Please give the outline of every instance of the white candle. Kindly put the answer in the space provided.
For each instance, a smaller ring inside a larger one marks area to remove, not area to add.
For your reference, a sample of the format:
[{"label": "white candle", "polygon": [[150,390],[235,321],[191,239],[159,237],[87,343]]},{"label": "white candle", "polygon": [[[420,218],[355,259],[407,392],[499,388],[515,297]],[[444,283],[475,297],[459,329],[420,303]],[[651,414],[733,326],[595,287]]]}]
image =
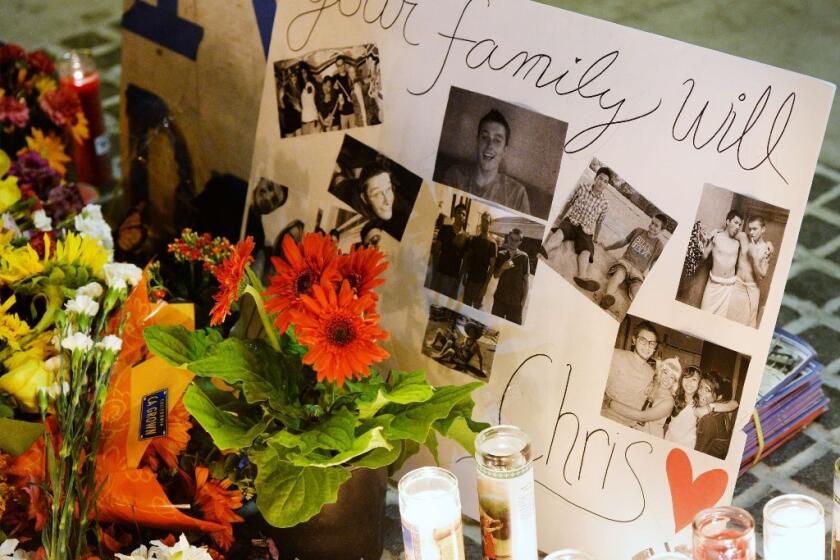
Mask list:
[{"label": "white candle", "polygon": [[777,497],[769,501],[764,508],[764,560],[825,560],[825,540],[824,512],[820,503],[812,498],[802,495],[791,494]]},{"label": "white candle", "polygon": [[549,553],[543,560],[592,560],[591,557],[580,551],[572,549],[564,549]]},{"label": "white candle", "polygon": [[398,487],[406,560],[464,560],[463,538],[460,501],[457,480],[452,473],[437,467],[425,467],[409,472],[400,481]]}]

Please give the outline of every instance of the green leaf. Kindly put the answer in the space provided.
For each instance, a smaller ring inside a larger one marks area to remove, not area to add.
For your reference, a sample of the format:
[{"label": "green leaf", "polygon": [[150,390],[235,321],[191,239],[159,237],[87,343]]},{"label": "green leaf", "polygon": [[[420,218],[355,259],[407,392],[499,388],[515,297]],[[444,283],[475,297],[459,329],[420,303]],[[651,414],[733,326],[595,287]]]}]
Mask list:
[{"label": "green leaf", "polygon": [[156,355],[171,365],[181,367],[204,356],[212,346],[221,342],[222,338],[221,334],[214,329],[191,331],[180,325],[178,326],[154,326],[144,329],[144,338],[149,349]]},{"label": "green leaf", "polygon": [[459,444],[471,455],[475,455],[475,440],[477,433],[472,430],[466,420],[463,416],[457,416],[448,426],[445,430],[440,429],[436,421],[435,428],[444,436],[455,441]]},{"label": "green leaf", "polygon": [[352,413],[345,409],[341,410],[329,417],[323,422],[310,430],[299,434],[293,434],[285,430],[279,432],[268,439],[267,443],[291,449],[297,447],[302,455],[307,455],[316,449],[331,450],[342,452],[350,450],[355,445],[355,428],[358,423],[357,419]]},{"label": "green leaf", "polygon": [[425,443],[428,437],[429,430],[435,421],[447,418],[454,407],[469,399],[472,391],[483,385],[480,381],[458,386],[445,386],[437,388],[433,396],[425,402],[411,404],[404,407],[392,404],[385,407],[384,412],[394,414],[386,430],[386,438],[391,439],[409,439],[418,443]]},{"label": "green leaf", "polygon": [[27,451],[43,432],[43,423],[28,422],[5,418],[0,418],[0,451],[7,453],[13,456],[17,456]]},{"label": "green leaf", "polygon": [[211,398],[196,385],[191,385],[184,394],[183,401],[185,406],[190,413],[211,436],[216,446],[221,450],[246,448],[250,446],[255,438],[266,429],[267,423],[263,421],[254,422],[233,411],[224,410],[216,405]]},{"label": "green leaf", "polygon": [[375,449],[350,463],[351,467],[362,467],[375,469],[391,465],[399,458],[403,451],[404,441],[397,439],[392,445],[390,449],[384,447]]},{"label": "green leaf", "polygon": [[411,440],[405,440],[403,443],[402,452],[395,462],[389,467],[389,473],[392,474],[402,468],[406,460],[419,451],[420,447],[420,444]]},{"label": "green leaf", "polygon": [[322,468],[343,465],[351,460],[377,448],[382,448],[389,449],[392,447],[385,438],[383,434],[383,428],[377,427],[364,433],[355,439],[352,446],[348,450],[332,456],[317,454],[289,453],[286,457],[293,465],[304,467],[317,467]]},{"label": "green leaf", "polygon": [[290,527],[306,521],[318,513],[324,504],[337,502],[339,487],[352,476],[349,471],[342,467],[321,468],[311,467],[298,467],[283,461],[273,448],[269,447],[262,451],[249,453],[251,460],[257,467],[257,474],[255,484],[257,506],[266,521],[276,527]]},{"label": "green leaf", "polygon": [[373,417],[385,406],[389,403],[408,404],[427,401],[434,395],[434,389],[427,381],[424,372],[393,372],[388,385],[380,385],[373,397],[370,390],[363,394],[357,403],[360,418],[365,419]]},{"label": "green leaf", "polygon": [[435,430],[430,430],[426,441],[425,445],[431,453],[434,459],[436,464],[439,464],[438,445],[436,434]]},{"label": "green leaf", "polygon": [[249,403],[269,401],[272,406],[279,408],[297,398],[297,381],[300,374],[300,363],[272,350],[264,341],[229,338],[213,346],[205,357],[189,363],[188,368],[197,375],[207,377],[216,377],[230,384],[240,383],[246,399]]}]

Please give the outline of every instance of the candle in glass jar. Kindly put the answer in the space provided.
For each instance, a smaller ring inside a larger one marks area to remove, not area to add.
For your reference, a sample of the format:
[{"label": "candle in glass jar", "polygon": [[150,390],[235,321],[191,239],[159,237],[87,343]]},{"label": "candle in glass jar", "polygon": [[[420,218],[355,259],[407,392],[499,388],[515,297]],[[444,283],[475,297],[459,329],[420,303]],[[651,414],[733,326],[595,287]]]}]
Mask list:
[{"label": "candle in glass jar", "polygon": [[453,474],[444,469],[436,467],[423,467],[410,472],[401,478],[398,485],[400,509],[406,560],[464,560],[463,534],[459,493],[457,480]]},{"label": "candle in glass jar", "polygon": [[573,549],[562,549],[549,554],[542,560],[592,560],[591,557],[580,551]]},{"label": "candle in glass jar", "polygon": [[764,556],[765,560],[787,560],[795,558],[799,560],[825,560],[824,535],[825,537],[824,511],[820,503],[812,498],[802,495],[792,494],[779,496],[769,501],[765,506],[763,512],[763,528]]},{"label": "candle in glass jar", "polygon": [[100,77],[89,51],[81,50],[73,50],[64,54],[58,62],[60,88],[76,92],[80,100],[83,112],[88,122],[89,138],[80,143],[73,143],[73,158],[78,180],[102,188],[111,182],[110,155],[110,141],[105,127],[100,94]]},{"label": "candle in glass jar", "polygon": [[693,522],[693,547],[692,556],[694,560],[756,560],[754,525],[753,517],[745,510],[731,506],[724,506],[704,510],[697,514]]}]

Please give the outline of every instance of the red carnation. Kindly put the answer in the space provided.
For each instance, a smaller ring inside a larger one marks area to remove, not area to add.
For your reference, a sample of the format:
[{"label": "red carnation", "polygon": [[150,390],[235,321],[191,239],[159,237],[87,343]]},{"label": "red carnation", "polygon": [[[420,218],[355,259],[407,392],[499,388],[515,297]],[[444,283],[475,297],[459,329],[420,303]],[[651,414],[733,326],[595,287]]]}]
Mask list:
[{"label": "red carnation", "polygon": [[40,103],[41,107],[57,126],[71,126],[75,123],[76,114],[82,111],[82,107],[78,95],[74,92],[62,89],[45,93]]},{"label": "red carnation", "polygon": [[38,72],[49,75],[53,74],[55,71],[55,66],[51,57],[43,50],[38,50],[27,54],[27,60],[32,67]]},{"label": "red carnation", "polygon": [[29,110],[26,104],[10,96],[0,97],[0,123],[7,121],[18,128],[22,128],[27,125],[29,118]]},{"label": "red carnation", "polygon": [[13,62],[17,60],[22,59],[26,56],[25,50],[21,47],[12,43],[0,46],[0,64],[4,64],[8,62]]}]

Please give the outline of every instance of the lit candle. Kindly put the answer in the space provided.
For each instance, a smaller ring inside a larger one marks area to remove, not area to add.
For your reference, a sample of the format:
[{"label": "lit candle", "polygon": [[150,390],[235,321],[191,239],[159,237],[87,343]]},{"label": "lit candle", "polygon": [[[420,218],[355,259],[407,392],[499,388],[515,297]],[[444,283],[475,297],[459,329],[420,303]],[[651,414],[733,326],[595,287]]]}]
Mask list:
[{"label": "lit candle", "polygon": [[779,496],[766,503],[763,513],[764,560],[825,560],[824,538],[825,536],[824,511],[820,503],[814,499],[803,495],[792,494]]},{"label": "lit candle", "polygon": [[580,551],[573,549],[562,549],[549,554],[542,560],[592,560],[591,557]]},{"label": "lit candle", "polygon": [[59,80],[61,88],[73,91],[77,94],[81,102],[83,112],[88,122],[89,134],[88,139],[79,144],[73,144],[73,158],[78,180],[99,187],[107,186],[111,180],[110,155],[110,141],[105,127],[100,96],[100,77],[89,51],[83,50],[72,50],[63,55],[57,65],[59,73]]},{"label": "lit candle", "polygon": [[423,467],[410,472],[401,478],[398,485],[401,518],[406,560],[465,560],[460,500],[457,480],[453,474],[444,469],[436,467]]},{"label": "lit candle", "polygon": [[745,510],[731,506],[724,506],[704,510],[697,514],[693,522],[693,547],[692,554],[694,560],[756,560],[754,529],[755,524],[751,515]]}]

